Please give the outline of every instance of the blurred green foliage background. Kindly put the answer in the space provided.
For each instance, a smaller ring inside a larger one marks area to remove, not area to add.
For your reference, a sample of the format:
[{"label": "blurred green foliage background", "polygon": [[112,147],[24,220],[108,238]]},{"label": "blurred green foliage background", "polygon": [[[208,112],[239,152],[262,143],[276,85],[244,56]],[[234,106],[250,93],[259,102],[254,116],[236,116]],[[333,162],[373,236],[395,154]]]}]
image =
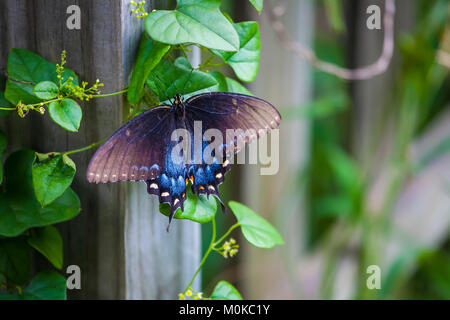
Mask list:
[{"label": "blurred green foliage background", "polygon": [[[394,56],[384,81],[390,82],[389,88],[384,89],[384,95],[371,104],[377,107],[370,115],[370,128],[364,132],[359,131],[361,124],[361,87],[354,81],[345,81],[335,76],[312,69],[313,97],[309,103],[292,106],[280,106],[284,123],[300,120],[309,122],[311,127],[310,158],[307,168],[291,174],[297,176],[295,188],[306,190],[307,206],[307,224],[300,232],[306,240],[305,254],[319,252],[324,258],[317,298],[334,298],[339,288],[335,287],[339,261],[350,254],[358,266],[357,279],[349,278],[355,288],[350,297],[357,299],[450,299],[450,248],[448,219],[443,219],[439,239],[431,245],[417,245],[413,238],[424,239],[438,231],[422,228],[418,219],[416,229],[401,241],[403,248],[392,258],[389,254],[391,246],[399,245],[395,239],[404,237],[395,226],[397,215],[409,215],[408,204],[437,183],[442,193],[438,202],[447,203],[450,190],[447,182],[438,183],[435,176],[428,174],[429,170],[446,173],[450,171],[450,136],[446,130],[450,103],[450,87],[449,66],[440,57],[450,57],[450,46],[447,42],[450,34],[450,3],[446,0],[425,0],[403,1],[397,3],[396,24],[407,19],[406,28],[396,27]],[[359,18],[365,11],[361,8],[371,1],[324,0],[314,1],[315,21],[313,48],[320,59],[342,66],[359,66],[355,59],[358,48],[368,44],[356,43],[355,28],[361,26]],[[206,289],[218,278],[226,278],[245,291],[246,279],[242,274],[243,262],[239,257],[230,262],[217,257],[203,270],[203,282]],[[369,290],[366,285],[366,267],[375,261],[383,265],[382,290]],[[227,198],[239,199],[240,172],[243,168],[234,170],[223,189]],[[245,8],[229,0],[226,4],[230,13],[245,18]],[[425,198],[420,200],[426,203],[430,211],[429,219],[436,218],[432,213],[436,199]],[[218,215],[218,225],[227,225],[229,217]],[[209,241],[208,228],[203,229],[204,243]],[[295,277],[303,271],[296,268],[288,277]],[[282,199],[277,205],[280,211],[288,199]],[[449,206],[442,215],[447,218],[450,214]],[[427,220],[427,209],[420,215]],[[276,299],[276,291],[269,295]],[[412,236],[413,242],[406,239]]]}]

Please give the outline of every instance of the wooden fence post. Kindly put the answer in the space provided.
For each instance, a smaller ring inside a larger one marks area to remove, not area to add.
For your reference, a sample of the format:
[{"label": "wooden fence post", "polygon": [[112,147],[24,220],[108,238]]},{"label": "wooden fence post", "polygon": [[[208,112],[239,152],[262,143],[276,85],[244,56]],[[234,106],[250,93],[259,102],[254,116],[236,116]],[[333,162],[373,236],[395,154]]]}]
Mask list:
[{"label": "wooden fence post", "polygon": [[[246,252],[242,256],[245,264],[243,270],[246,281],[244,294],[248,299],[285,298],[301,298],[301,292],[294,275],[285,273],[286,267],[292,270],[300,259],[305,241],[303,232],[306,216],[305,194],[296,184],[295,173],[305,170],[309,160],[310,125],[308,120],[298,119],[283,119],[280,127],[279,172],[271,176],[261,176],[259,167],[249,166],[244,177],[244,200],[246,204],[273,223],[281,233],[286,243],[283,247],[278,247],[268,251],[245,247]],[[311,67],[292,53],[285,50],[280,43],[267,18],[267,12],[259,17],[261,32],[261,58],[259,75],[249,87],[255,95],[268,100],[281,110],[308,102],[311,98]],[[287,8],[282,20],[293,39],[310,47],[314,26],[314,4],[310,1],[289,0],[279,4]],[[279,5],[274,1],[272,5]],[[268,6],[263,10],[269,10]]]},{"label": "wooden fence post", "polygon": [[[73,159],[77,165],[77,173],[72,186],[81,199],[82,213],[73,220],[58,225],[64,240],[64,263],[63,274],[68,265],[79,265],[82,273],[82,289],[68,292],[70,298],[81,299],[102,299],[175,298],[192,275],[200,257],[200,228],[189,223],[174,221],[169,235],[165,230],[167,219],[158,212],[157,200],[146,194],[144,184],[136,182],[94,185],[88,184],[85,178],[86,168],[94,150],[85,153],[73,154]],[[21,0],[8,0],[0,2],[0,69],[5,69],[9,50],[13,48],[25,48],[35,52],[52,62],[58,63],[62,50],[67,50],[69,68],[74,69],[81,79],[91,82],[98,78],[105,84],[104,93],[118,91],[126,87],[143,27],[143,20],[138,20],[130,14],[131,7],[128,0],[113,1],[65,0],[58,1],[48,0],[31,1]],[[83,119],[79,133],[69,133],[52,122],[48,115],[31,115],[23,120],[13,115],[0,120],[1,128],[7,135],[10,152],[22,148],[30,148],[39,152],[63,151],[82,147],[109,136],[123,123],[123,110],[126,105],[126,97],[115,96],[82,103]],[[69,30],[66,24],[67,8],[76,4],[81,10],[81,29]],[[168,3],[164,1],[157,1],[156,6],[161,7]]]}]

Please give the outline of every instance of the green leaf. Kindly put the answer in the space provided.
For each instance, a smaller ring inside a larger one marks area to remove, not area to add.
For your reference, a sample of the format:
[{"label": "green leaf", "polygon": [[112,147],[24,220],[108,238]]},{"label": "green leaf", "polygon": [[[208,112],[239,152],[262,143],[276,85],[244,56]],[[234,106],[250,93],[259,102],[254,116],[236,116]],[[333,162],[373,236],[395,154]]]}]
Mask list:
[{"label": "green leaf", "polygon": [[[4,96],[4,92],[0,91],[0,107],[5,108],[9,108],[13,107],[12,104],[10,104],[8,100],[6,100]],[[13,110],[0,110],[0,117],[6,116],[11,114],[15,111]]]},{"label": "green leaf", "polygon": [[250,2],[255,8],[258,12],[258,13],[262,13],[261,12],[263,8],[263,0],[249,0]]},{"label": "green leaf", "polygon": [[[191,193],[191,192],[188,188],[187,193],[187,198],[184,203],[184,209],[183,213],[180,208],[175,212],[174,217],[176,219],[186,219],[194,221],[200,223],[205,223],[211,221],[214,217],[216,213],[217,209],[217,203],[213,195],[208,198],[204,195],[197,196]],[[162,214],[169,216],[170,214],[170,205],[167,203],[163,203],[159,205],[159,209]]]},{"label": "green leaf", "polygon": [[277,245],[283,245],[284,242],[281,236],[275,228],[267,221],[245,206],[232,200],[229,204],[241,227],[242,232],[245,238],[253,245],[260,248],[271,248]]},{"label": "green leaf", "polygon": [[42,207],[44,207],[51,203],[62,195],[71,184],[76,171],[75,163],[65,154],[48,154],[46,155],[38,154],[33,164],[32,172],[33,182],[36,197]]},{"label": "green leaf", "polygon": [[23,296],[21,298],[25,300],[66,300],[66,279],[62,276],[56,272],[52,271],[44,271],[37,274],[32,280],[28,286],[23,292]]},{"label": "green leaf", "polygon": [[137,105],[142,98],[144,93],[143,93],[145,82],[151,72],[157,65],[170,48],[168,45],[153,41],[145,34],[143,34],[141,40],[136,61],[133,70],[132,75],[127,94],[128,100],[132,105]]},{"label": "green leaf", "polygon": [[195,94],[204,89],[213,87],[217,84],[216,80],[210,75],[200,71],[196,70],[193,71],[191,66],[186,58],[180,57],[173,64],[166,60],[162,60],[158,65],[151,73],[147,81],[147,84],[150,89],[158,95],[160,101],[164,101],[168,98],[172,98],[175,94],[180,93],[184,95]]},{"label": "green leaf", "polygon": [[173,45],[185,43],[196,43],[208,48],[227,51],[237,51],[239,48],[239,38],[231,23],[227,19],[220,11],[221,0],[178,0],[177,8],[174,10],[156,10],[149,14],[145,21],[146,32],[156,41]]},{"label": "green leaf", "polygon": [[222,92],[231,92],[249,95],[252,96],[254,95],[251,92],[238,82],[233,79],[223,76],[221,73],[217,72],[211,72],[210,75],[218,82],[217,86],[213,87],[211,91]]},{"label": "green leaf", "polygon": [[6,85],[5,93],[5,97],[7,100],[15,105],[17,105],[20,101],[26,104],[36,104],[42,101],[34,95],[33,90],[34,86],[30,84],[25,84],[9,80],[7,80]]},{"label": "green leaf", "polygon": [[238,93],[253,96],[253,95],[251,92],[238,82],[233,79],[226,77],[226,79],[227,91],[230,92]]},{"label": "green leaf", "polygon": [[68,98],[64,98],[61,102],[53,102],[49,104],[49,113],[54,122],[55,122],[63,128],[69,131],[73,132],[77,132],[79,128],[82,116],[82,111],[80,106],[73,100]]},{"label": "green leaf", "polygon": [[63,263],[63,243],[62,238],[58,230],[53,226],[46,226],[46,227],[34,229],[32,236],[28,240],[29,245],[34,248],[47,258],[57,269],[62,269]]},{"label": "green leaf", "polygon": [[33,92],[35,96],[41,99],[45,100],[49,100],[57,97],[59,91],[58,87],[54,82],[50,81],[43,81],[41,82],[40,82],[34,87]]},{"label": "green leaf", "polygon": [[[0,157],[1,157],[7,145],[7,142],[6,137],[4,133],[0,131]],[[3,165],[1,161],[0,164],[0,185],[3,181]]]},{"label": "green leaf", "polygon": [[[6,84],[5,96],[8,101],[15,105],[20,101],[26,104],[39,103],[41,100],[34,95],[33,90],[34,86],[40,82],[45,81],[51,81],[55,83],[59,82],[56,72],[56,65],[46,60],[40,56],[26,49],[11,49],[8,59],[7,70],[9,79]],[[65,68],[62,81],[66,81],[69,77],[73,77],[73,83],[78,85],[78,78],[72,70]]]},{"label": "green leaf", "polygon": [[35,152],[27,150],[22,150],[14,153],[9,156],[5,163],[5,181],[6,192],[0,193],[0,235],[11,237],[15,236],[32,227],[39,227],[54,224],[74,218],[80,211],[80,201],[77,195],[69,188],[61,196],[48,206],[42,208],[40,204],[36,199],[32,179],[32,164],[35,158]]},{"label": "green leaf", "polygon": [[17,285],[21,285],[28,281],[30,273],[30,249],[25,238],[23,237],[18,237],[16,238],[12,238],[0,239],[0,273],[6,276],[7,279]]},{"label": "green leaf", "polygon": [[241,81],[250,82],[256,78],[259,66],[260,50],[261,43],[260,42],[260,35],[258,23],[254,21],[247,22],[235,23],[233,26],[238,34],[240,42],[240,50],[237,52],[228,52],[216,50],[211,50],[214,54],[220,57],[228,64],[229,64],[234,71],[236,75]]},{"label": "green leaf", "polygon": [[220,281],[215,287],[211,296],[212,301],[213,300],[242,300],[242,297],[235,287],[229,283],[225,281]]}]

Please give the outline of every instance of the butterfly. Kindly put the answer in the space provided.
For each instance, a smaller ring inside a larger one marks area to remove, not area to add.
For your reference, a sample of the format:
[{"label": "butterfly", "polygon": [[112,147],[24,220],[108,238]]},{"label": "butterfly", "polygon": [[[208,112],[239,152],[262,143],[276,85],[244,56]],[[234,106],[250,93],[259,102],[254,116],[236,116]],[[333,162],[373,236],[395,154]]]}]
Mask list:
[{"label": "butterfly", "polygon": [[[92,183],[102,183],[122,181],[146,181],[148,193],[159,197],[160,203],[169,203],[171,208],[169,219],[169,225],[178,207],[183,211],[186,198],[186,188],[190,181],[192,193],[198,195],[216,196],[225,212],[217,187],[224,182],[225,174],[231,169],[230,158],[247,144],[279,126],[281,121],[281,115],[272,104],[256,97],[241,94],[222,92],[210,92],[196,95],[184,101],[179,93],[175,95],[173,102],[152,108],[136,116],[120,128],[96,151],[89,164],[87,171],[87,180]],[[193,149],[190,154],[182,149],[175,153],[181,157],[174,162],[174,151],[184,138],[173,139],[172,134],[176,130],[183,130],[188,133],[186,143]],[[213,150],[204,138],[209,129],[214,129],[228,139]],[[199,143],[195,144],[196,126],[201,123],[200,136],[203,140]],[[234,136],[230,133],[241,132]]]}]

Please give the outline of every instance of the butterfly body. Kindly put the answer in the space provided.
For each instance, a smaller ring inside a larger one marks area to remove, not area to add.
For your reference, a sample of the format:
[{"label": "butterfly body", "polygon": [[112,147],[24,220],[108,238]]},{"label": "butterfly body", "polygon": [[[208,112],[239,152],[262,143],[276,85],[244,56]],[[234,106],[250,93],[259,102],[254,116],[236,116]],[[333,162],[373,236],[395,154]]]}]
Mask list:
[{"label": "butterfly body", "polygon": [[[146,111],[135,117],[118,130],[97,150],[88,167],[87,178],[89,182],[100,183],[133,180],[146,181],[148,193],[158,196],[160,203],[169,203],[171,207],[170,222],[177,208],[183,210],[186,197],[186,188],[190,182],[193,194],[214,195],[221,203],[217,187],[224,181],[225,174],[231,169],[229,158],[241,147],[278,126],[281,120],[279,113],[272,105],[265,101],[254,97],[238,94],[215,92],[194,96],[184,102],[178,94],[174,97],[174,102],[170,105],[162,105]],[[209,129],[214,129],[222,135],[226,141],[213,149],[210,143],[205,137]],[[255,130],[251,134],[230,136],[229,129]],[[184,140],[190,148],[178,151],[177,147]],[[186,131],[185,136],[174,139],[173,132]]]}]

